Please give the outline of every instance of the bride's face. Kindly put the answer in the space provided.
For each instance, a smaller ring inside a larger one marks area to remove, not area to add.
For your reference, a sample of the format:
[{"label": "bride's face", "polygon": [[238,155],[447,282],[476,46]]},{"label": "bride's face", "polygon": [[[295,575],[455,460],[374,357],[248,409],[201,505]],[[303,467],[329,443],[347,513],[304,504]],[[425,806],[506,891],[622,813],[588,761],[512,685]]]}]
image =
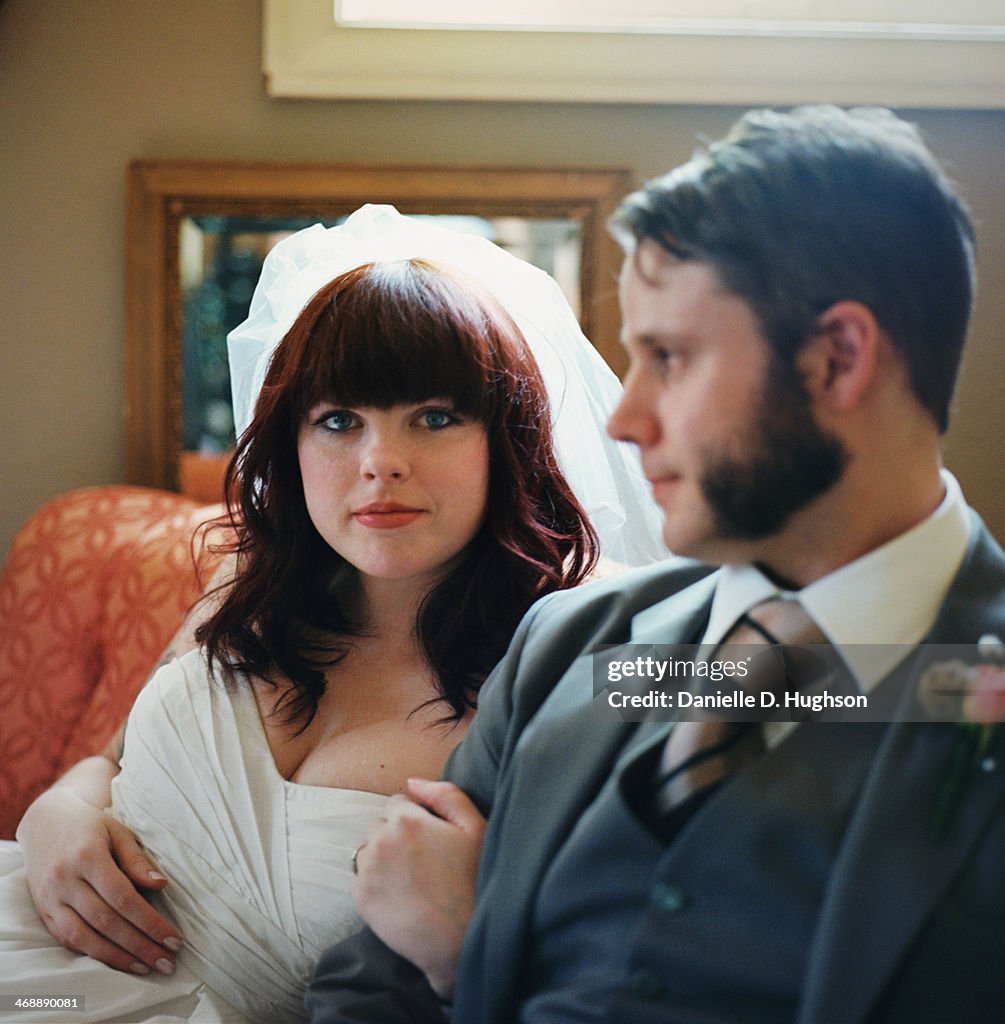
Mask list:
[{"label": "bride's face", "polygon": [[362,574],[383,579],[413,579],[435,581],[476,535],[485,517],[489,474],[489,444],[484,424],[457,413],[452,401],[435,399],[416,404],[398,404],[387,409],[365,406],[347,408],[328,401],[309,408],[298,434],[298,456],[308,514],[322,538]]}]

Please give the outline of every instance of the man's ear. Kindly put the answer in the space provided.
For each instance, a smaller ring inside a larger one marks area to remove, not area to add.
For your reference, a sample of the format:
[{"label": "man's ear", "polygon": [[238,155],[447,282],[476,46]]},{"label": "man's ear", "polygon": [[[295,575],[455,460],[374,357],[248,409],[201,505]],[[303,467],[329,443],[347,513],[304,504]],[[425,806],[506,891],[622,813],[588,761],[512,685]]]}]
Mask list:
[{"label": "man's ear", "polygon": [[795,364],[801,373],[807,390],[816,402],[838,410],[847,410],[858,404],[876,377],[884,334],[871,310],[859,301],[843,300],[829,307],[818,319],[813,334],[797,355]]}]

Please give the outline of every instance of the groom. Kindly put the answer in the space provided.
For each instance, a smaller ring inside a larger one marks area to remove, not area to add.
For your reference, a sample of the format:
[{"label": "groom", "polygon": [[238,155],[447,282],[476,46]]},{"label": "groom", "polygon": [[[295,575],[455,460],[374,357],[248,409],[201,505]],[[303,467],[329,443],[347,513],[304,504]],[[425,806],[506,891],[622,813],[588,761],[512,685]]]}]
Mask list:
[{"label": "groom", "polygon": [[[973,232],[964,208],[914,129],[884,110],[806,109],[748,114],[723,141],[624,201],[613,225],[627,253],[621,280],[624,338],[632,364],[609,432],[638,446],[671,549],[688,557],[549,598],[532,610],[488,685],[469,735],[448,764],[447,782],[416,783],[358,855],[357,899],[372,931],[327,951],[307,999],[315,1024],[344,1021],[562,1022],[566,1021],[877,1024],[1002,1020],[1005,978],[996,954],[1005,922],[1005,745],[997,734],[979,755],[966,745],[976,729],[913,714],[912,654],[919,645],[960,644],[979,662],[1005,632],[1005,558],[940,462],[940,448],[973,298]],[[756,750],[728,765],[725,742],[709,760],[698,722],[624,722],[594,697],[592,651],[600,644],[727,643],[778,608],[793,610],[841,659],[858,694],[901,709],[878,721],[756,728]],[[487,819],[475,901],[470,882],[485,815]],[[665,780],[689,783],[674,794]]]}]

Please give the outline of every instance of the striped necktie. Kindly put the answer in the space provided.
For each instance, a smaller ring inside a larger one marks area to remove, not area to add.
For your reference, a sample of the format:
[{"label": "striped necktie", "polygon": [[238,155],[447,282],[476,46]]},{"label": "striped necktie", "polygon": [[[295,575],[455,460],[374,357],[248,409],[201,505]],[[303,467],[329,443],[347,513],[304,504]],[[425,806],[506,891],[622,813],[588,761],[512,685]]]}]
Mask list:
[{"label": "striped necktie", "polygon": [[[656,784],[654,811],[659,815],[672,813],[691,798],[712,788],[764,751],[764,743],[760,721],[730,721],[712,717],[680,722],[672,729],[663,749]],[[781,648],[785,645],[827,644],[828,640],[797,599],[776,597],[756,605],[740,617],[712,655],[719,660],[740,660],[757,646],[778,648],[778,658],[757,658],[760,671],[742,681],[746,688],[773,692],[778,696],[798,688],[788,672]]]}]

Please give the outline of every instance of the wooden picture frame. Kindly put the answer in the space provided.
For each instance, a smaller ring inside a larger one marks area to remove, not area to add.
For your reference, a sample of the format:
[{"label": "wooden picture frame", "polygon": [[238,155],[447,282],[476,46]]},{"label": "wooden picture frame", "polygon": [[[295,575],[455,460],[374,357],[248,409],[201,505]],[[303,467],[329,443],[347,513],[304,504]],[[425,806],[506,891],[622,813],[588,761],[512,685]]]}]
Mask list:
[{"label": "wooden picture frame", "polygon": [[177,490],[181,429],[181,362],[182,306],[179,254],[180,225],[185,217],[232,216],[243,218],[310,217],[320,220],[347,214],[366,202],[391,203],[404,213],[454,214],[490,217],[571,218],[581,225],[582,250],[580,255],[581,321],[586,334],[618,374],[624,370],[624,355],[618,340],[619,327],[616,282],[621,253],[605,229],[608,218],[632,184],[629,171],[620,168],[398,167],[348,165],[136,160],[128,168],[126,296],[126,481]]}]

